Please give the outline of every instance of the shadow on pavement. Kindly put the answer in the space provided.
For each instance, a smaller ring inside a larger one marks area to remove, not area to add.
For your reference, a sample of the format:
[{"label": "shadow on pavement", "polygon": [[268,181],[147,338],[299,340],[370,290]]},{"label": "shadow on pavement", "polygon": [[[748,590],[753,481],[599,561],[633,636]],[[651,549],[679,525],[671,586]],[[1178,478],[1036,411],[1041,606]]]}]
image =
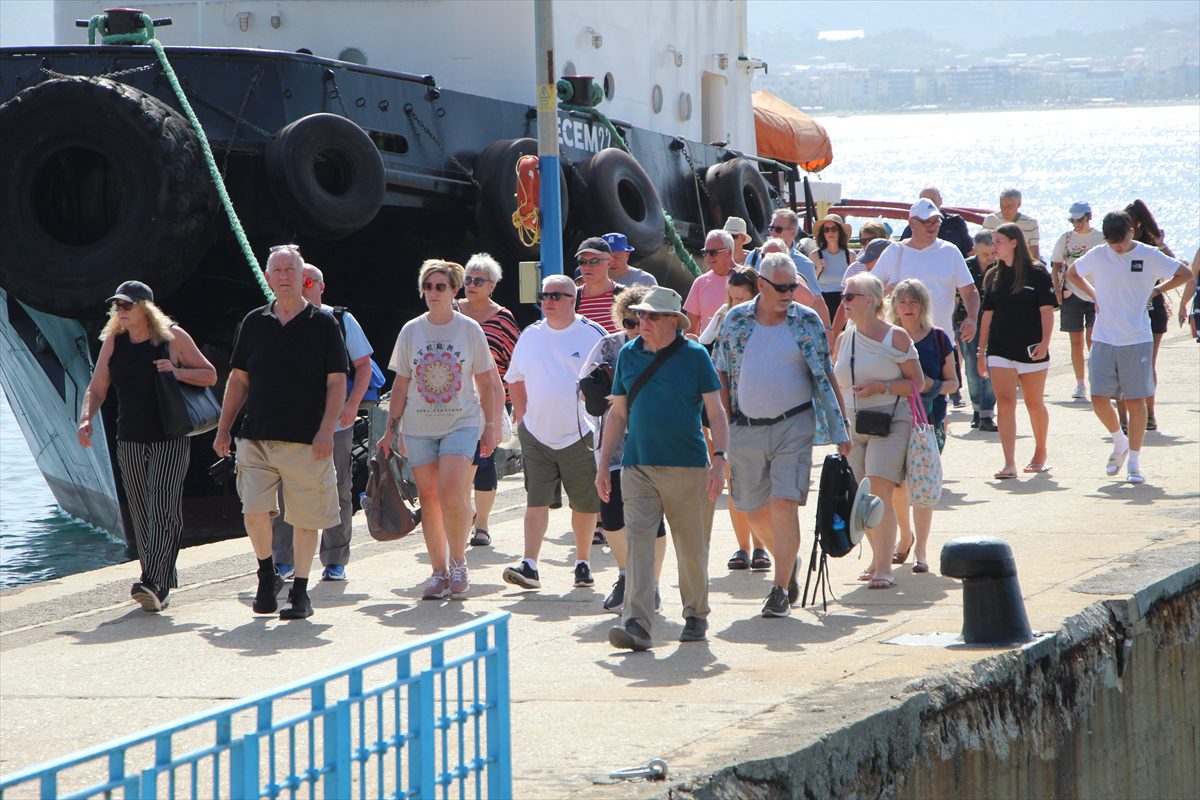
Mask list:
[{"label": "shadow on pavement", "polygon": [[[199,630],[199,635],[212,645],[223,649],[239,651],[240,655],[255,657],[270,656],[289,651],[309,649],[333,644],[333,640],[320,637],[333,625],[312,622],[312,618],[287,622],[280,621],[277,617],[263,615],[244,624],[228,630],[215,627]],[[268,630],[267,623],[274,623]]]},{"label": "shadow on pavement", "polygon": [[719,662],[706,642],[690,643],[679,643],[675,641],[682,626],[676,626],[670,637],[656,625],[655,634],[655,648],[645,652],[614,651],[611,658],[594,662],[620,680],[627,681],[630,688],[679,686],[688,684],[694,681],[717,677],[729,671],[730,667],[726,664]]},{"label": "shadow on pavement", "polygon": [[729,643],[759,645],[772,652],[803,652],[805,645],[832,642],[852,635],[858,628],[886,621],[880,618],[850,614],[818,613],[811,616],[802,609],[793,609],[792,616],[781,618],[764,618],[755,610],[755,616],[735,621],[726,628],[713,634],[716,638]]},{"label": "shadow on pavement", "polygon": [[205,627],[197,623],[175,623],[170,616],[170,608],[164,613],[149,613],[139,608],[134,608],[117,618],[101,623],[91,630],[77,630],[61,631],[56,635],[74,637],[79,645],[102,645],[144,638],[166,636],[197,631]]}]

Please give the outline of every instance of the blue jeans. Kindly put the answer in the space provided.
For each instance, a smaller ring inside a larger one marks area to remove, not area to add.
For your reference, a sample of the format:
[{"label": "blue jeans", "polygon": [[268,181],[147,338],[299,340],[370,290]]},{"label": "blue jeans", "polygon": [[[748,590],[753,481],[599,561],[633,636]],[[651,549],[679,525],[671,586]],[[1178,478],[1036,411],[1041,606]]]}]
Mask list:
[{"label": "blue jeans", "polygon": [[962,340],[960,332],[956,331],[956,335],[963,358],[962,370],[965,374],[973,409],[983,418],[993,418],[996,400],[990,378],[984,378],[979,375],[977,367],[978,333],[974,341],[969,342]]}]

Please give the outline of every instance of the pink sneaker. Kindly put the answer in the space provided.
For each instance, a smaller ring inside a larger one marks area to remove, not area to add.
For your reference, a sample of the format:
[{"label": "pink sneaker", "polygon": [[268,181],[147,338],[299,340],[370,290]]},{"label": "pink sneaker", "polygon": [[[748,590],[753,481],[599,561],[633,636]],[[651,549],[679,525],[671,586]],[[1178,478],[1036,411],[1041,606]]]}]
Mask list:
[{"label": "pink sneaker", "polygon": [[422,600],[433,600],[444,599],[449,593],[449,582],[445,573],[440,571],[435,570],[428,579],[423,591]]},{"label": "pink sneaker", "polygon": [[450,561],[449,580],[449,593],[452,598],[458,600],[465,599],[469,590],[468,569],[466,561],[456,562]]}]

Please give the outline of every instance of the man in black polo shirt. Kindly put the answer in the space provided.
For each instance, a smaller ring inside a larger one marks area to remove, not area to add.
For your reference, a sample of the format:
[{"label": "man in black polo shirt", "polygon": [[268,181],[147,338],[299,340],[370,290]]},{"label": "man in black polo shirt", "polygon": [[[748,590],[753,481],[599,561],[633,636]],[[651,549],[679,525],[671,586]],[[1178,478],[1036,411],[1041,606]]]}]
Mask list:
[{"label": "man in black polo shirt", "polygon": [[[266,266],[267,281],[277,299],[248,313],[242,322],[236,338],[214,449],[222,458],[230,454],[231,426],[244,404],[246,413],[240,426],[237,450],[237,484],[243,507],[245,526],[258,561],[258,585],[253,612],[270,615],[278,611],[281,619],[301,619],[313,614],[307,591],[308,577],[317,544],[317,530],[338,525],[340,518],[333,454],[333,434],[346,394],[346,352],[336,319],[310,303],[302,295],[304,261],[294,244],[273,249]],[[272,518],[279,513],[277,497],[282,485],[286,521],[293,526],[296,577],[285,607],[279,610],[276,597],[284,582],[276,573],[272,555]]]}]

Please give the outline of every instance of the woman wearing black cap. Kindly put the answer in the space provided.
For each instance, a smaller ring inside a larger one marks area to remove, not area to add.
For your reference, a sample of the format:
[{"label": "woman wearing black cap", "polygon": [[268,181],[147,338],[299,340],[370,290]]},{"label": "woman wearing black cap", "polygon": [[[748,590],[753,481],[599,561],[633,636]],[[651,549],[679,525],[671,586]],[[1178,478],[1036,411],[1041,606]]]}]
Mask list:
[{"label": "woman wearing black cap", "polygon": [[154,304],[152,289],[140,281],[126,281],[110,299],[109,319],[99,336],[103,343],[83,403],[77,435],[83,448],[92,445],[92,421],[105,400],[110,385],[115,386],[118,400],[117,454],[142,568],[141,579],[131,588],[131,597],[147,611],[159,611],[167,606],[168,591],[178,585],[176,563],[182,535],[182,489],[191,451],[186,437],[168,439],[164,434],[155,385],[158,373],[172,373],[177,380],[198,386],[213,386],[218,378],[213,365],[202,355],[192,338]]}]

